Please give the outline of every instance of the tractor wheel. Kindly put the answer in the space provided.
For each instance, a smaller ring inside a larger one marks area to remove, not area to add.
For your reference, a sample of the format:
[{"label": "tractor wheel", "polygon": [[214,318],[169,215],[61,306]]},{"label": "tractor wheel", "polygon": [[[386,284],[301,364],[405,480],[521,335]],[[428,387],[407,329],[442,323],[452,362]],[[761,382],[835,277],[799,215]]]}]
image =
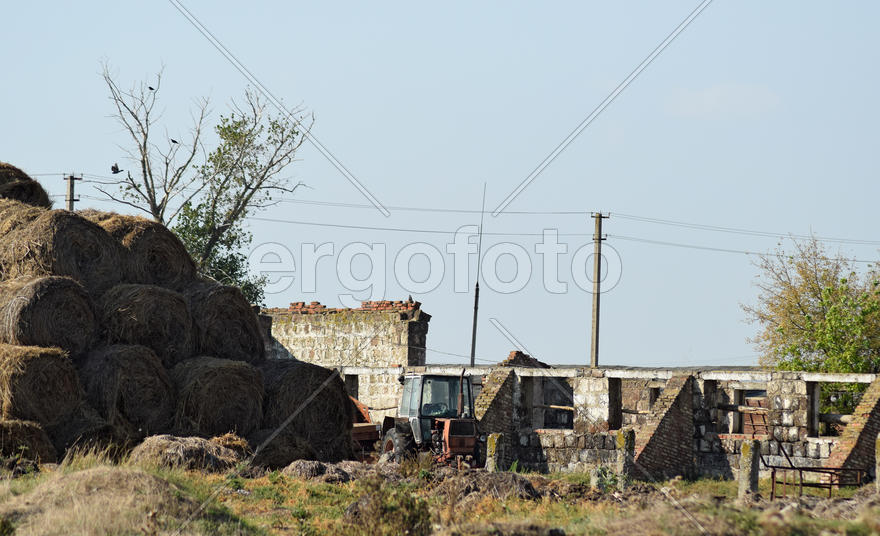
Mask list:
[{"label": "tractor wheel", "polygon": [[396,429],[391,429],[386,434],[382,444],[382,453],[391,453],[394,459],[398,461],[411,454],[413,450],[412,438],[410,435],[402,433]]}]

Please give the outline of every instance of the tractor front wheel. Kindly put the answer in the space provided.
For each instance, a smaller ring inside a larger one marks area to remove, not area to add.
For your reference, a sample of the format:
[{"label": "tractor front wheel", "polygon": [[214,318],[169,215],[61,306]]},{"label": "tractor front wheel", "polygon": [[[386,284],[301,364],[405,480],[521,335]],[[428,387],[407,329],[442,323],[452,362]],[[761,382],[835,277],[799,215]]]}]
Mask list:
[{"label": "tractor front wheel", "polygon": [[412,440],[411,436],[402,433],[396,429],[391,429],[386,434],[382,444],[382,453],[391,453],[396,460],[399,461],[412,452]]}]

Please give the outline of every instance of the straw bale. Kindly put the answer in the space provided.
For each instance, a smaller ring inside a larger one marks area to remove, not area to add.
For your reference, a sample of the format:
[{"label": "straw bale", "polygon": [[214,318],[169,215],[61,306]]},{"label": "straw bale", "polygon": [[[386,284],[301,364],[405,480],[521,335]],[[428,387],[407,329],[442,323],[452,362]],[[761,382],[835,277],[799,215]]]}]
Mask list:
[{"label": "straw bale", "polygon": [[14,420],[0,420],[0,453],[4,456],[19,456],[42,463],[54,463],[57,459],[56,452],[46,433],[38,423],[30,421]]},{"label": "straw bale", "polygon": [[0,198],[16,200],[36,207],[51,208],[52,203],[46,191],[37,181],[31,180],[21,180],[0,184]]},{"label": "straw bale", "polygon": [[178,363],[171,371],[171,376],[178,393],[175,415],[175,429],[185,434],[212,437],[231,432],[245,437],[258,427],[262,416],[263,390],[261,372],[247,363],[211,357],[199,357]]},{"label": "straw bale", "polygon": [[227,359],[243,361],[254,364],[261,362],[265,356],[265,347],[258,318],[253,309],[239,289],[210,282],[202,281],[189,286],[184,292],[189,302],[197,333],[197,347],[198,353]]},{"label": "straw bale", "polygon": [[86,451],[90,450],[105,451],[109,454],[119,454],[124,448],[127,442],[126,438],[116,432],[115,428],[99,415],[97,411],[85,402],[81,402],[76,408],[57,423],[45,427],[47,432],[57,452],[69,455],[71,451]]},{"label": "straw bale", "polygon": [[96,322],[92,302],[82,286],[70,278],[57,276],[41,277],[25,276],[0,283],[0,343],[27,346],[59,347],[75,355],[82,353],[93,343],[96,329]]},{"label": "straw bale", "polygon": [[252,465],[272,469],[279,469],[285,467],[295,460],[318,460],[318,455],[313,447],[304,439],[295,435],[288,430],[284,430],[272,437],[275,431],[271,429],[261,429],[254,433],[248,438],[251,449],[254,453]]},{"label": "straw bale", "polygon": [[6,235],[0,243],[0,270],[6,279],[26,275],[53,275],[68,276],[81,283],[93,297],[99,296],[105,291],[120,282],[122,275],[120,268],[123,257],[122,247],[99,226],[73,213],[60,210],[44,211],[31,222]]},{"label": "straw bale", "polygon": [[18,419],[35,421],[46,427],[59,421],[76,408],[82,398],[82,390],[73,365],[65,352],[57,348],[26,347],[0,344],[0,403],[3,419]]},{"label": "straw bale", "polygon": [[84,217],[98,224],[123,246],[128,253],[126,267],[128,282],[163,286],[180,291],[196,279],[196,266],[184,245],[176,235],[162,224],[142,217],[88,210],[78,213]]},{"label": "straw bale", "polygon": [[81,380],[89,403],[97,410],[99,414],[120,432],[131,438],[139,438],[169,431],[173,420],[175,391],[169,377],[160,360],[152,350],[144,346],[134,345],[112,345],[93,350],[88,354],[79,370]]},{"label": "straw bale", "polygon": [[270,359],[260,365],[264,380],[265,396],[262,429],[274,429],[282,425],[291,415],[296,415],[282,432],[283,437],[300,438],[306,441],[315,452],[318,460],[334,462],[351,457],[351,433],[353,418],[353,406],[342,381],[337,372],[314,364],[293,360],[276,360]]},{"label": "straw bale", "polygon": [[194,347],[193,323],[187,302],[179,293],[157,286],[133,284],[122,284],[114,287],[104,294],[99,305],[103,337],[108,343],[137,344],[149,347],[156,352],[165,367],[170,368],[179,362],[192,356]]}]

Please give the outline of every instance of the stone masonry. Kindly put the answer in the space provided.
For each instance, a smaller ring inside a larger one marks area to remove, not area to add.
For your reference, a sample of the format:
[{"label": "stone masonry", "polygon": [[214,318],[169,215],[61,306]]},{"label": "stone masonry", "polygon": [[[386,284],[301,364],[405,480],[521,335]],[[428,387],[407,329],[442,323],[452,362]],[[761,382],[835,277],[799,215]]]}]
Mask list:
[{"label": "stone masonry", "polygon": [[[826,467],[839,467],[866,470],[870,473],[875,469],[876,440],[880,431],[880,380],[875,380],[869,387],[863,395],[853,414],[853,421],[846,426],[836,447],[825,464]],[[853,483],[855,475],[849,474],[848,483]]]},{"label": "stone masonry", "polygon": [[667,381],[663,394],[656,401],[647,419],[647,424],[638,432],[635,449],[637,470],[646,472],[651,478],[655,478],[692,475],[694,471],[694,452],[692,447],[694,434],[693,407],[693,376],[674,376]]}]

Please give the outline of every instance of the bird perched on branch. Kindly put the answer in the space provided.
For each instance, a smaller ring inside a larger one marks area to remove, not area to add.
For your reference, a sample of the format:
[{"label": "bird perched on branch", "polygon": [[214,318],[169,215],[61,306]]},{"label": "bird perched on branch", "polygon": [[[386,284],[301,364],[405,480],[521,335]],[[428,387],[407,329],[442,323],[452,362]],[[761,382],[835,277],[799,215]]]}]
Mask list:
[{"label": "bird perched on branch", "polygon": [[120,169],[117,163],[114,163],[111,167],[111,173],[115,175],[125,170]]}]

